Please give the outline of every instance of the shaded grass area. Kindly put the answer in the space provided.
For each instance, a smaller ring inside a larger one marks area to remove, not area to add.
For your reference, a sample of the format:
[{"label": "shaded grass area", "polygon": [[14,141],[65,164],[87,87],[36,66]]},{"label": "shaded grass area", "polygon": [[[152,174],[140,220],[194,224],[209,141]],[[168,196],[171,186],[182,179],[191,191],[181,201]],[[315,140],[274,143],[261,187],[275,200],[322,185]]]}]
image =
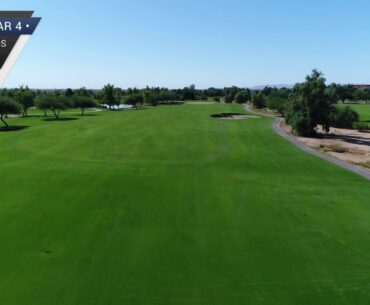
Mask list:
[{"label": "shaded grass area", "polygon": [[[239,113],[243,107],[235,105],[182,105],[150,108],[146,111],[108,112],[67,122],[45,122],[38,118],[27,119],[28,129],[14,133],[0,133],[0,164],[2,195],[0,201],[0,262],[0,304],[151,304],[249,304],[304,305],[319,304],[354,305],[370,303],[370,277],[370,190],[368,181],[327,162],[304,153],[274,133],[271,119],[233,121],[215,120],[209,116],[216,113]],[[24,125],[26,121],[13,119],[11,125]]]},{"label": "shaded grass area", "polygon": [[24,130],[24,129],[29,128],[29,126],[25,126],[18,125],[14,126],[4,126],[0,127],[0,132],[8,132]]},{"label": "shaded grass area", "polygon": [[53,117],[46,117],[48,118],[44,118],[41,120],[48,122],[53,121],[51,122],[55,122],[72,121],[79,120],[79,118],[73,117],[61,117],[57,118]]},{"label": "shaded grass area", "polygon": [[[63,115],[68,116],[80,116],[81,114],[81,110],[78,108],[73,108],[69,109],[63,110],[61,112],[62,117]],[[31,116],[37,116],[42,117],[45,115],[44,114],[43,110],[41,110],[35,107],[28,109],[28,115]],[[93,115],[97,113],[96,110],[92,109],[86,109],[85,111],[85,115]],[[49,109],[47,113],[48,117],[52,117],[53,115],[51,111]]]}]

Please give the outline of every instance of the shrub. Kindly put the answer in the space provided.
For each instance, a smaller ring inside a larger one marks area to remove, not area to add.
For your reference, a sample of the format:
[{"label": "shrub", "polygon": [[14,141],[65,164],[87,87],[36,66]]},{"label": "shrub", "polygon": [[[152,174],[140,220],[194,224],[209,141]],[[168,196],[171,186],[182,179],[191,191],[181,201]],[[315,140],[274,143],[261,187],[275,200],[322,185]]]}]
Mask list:
[{"label": "shrub", "polygon": [[286,103],[286,100],[282,98],[278,97],[272,97],[274,96],[267,98],[267,108],[271,109],[276,110],[280,113],[282,114],[284,111]]},{"label": "shrub", "polygon": [[331,111],[330,118],[330,124],[332,127],[343,128],[351,129],[354,122],[356,122],[359,120],[359,116],[357,112],[347,106],[348,107],[342,108],[333,107],[333,110]]},{"label": "shrub", "polygon": [[356,122],[354,123],[353,124],[353,128],[358,130],[361,131],[370,130],[369,125],[368,123],[364,122]]},{"label": "shrub", "polygon": [[254,93],[252,96],[252,103],[255,108],[260,109],[266,107],[266,102],[265,98],[263,94],[259,92],[260,93]]},{"label": "shrub", "polygon": [[332,152],[341,153],[345,153],[349,151],[348,149],[339,145],[330,145],[329,148]]},{"label": "shrub", "polygon": [[241,104],[249,102],[248,101],[249,97],[247,91],[243,90],[239,90],[235,96],[235,103]]},{"label": "shrub", "polygon": [[220,97],[214,97],[214,99],[213,97],[214,101],[220,103],[221,99],[220,101]]},{"label": "shrub", "polygon": [[366,162],[361,162],[355,164],[358,165],[359,165],[370,169],[370,162],[368,161]]},{"label": "shrub", "polygon": [[139,104],[143,104],[144,100],[144,96],[140,93],[135,93],[133,94],[132,94],[125,96],[124,101],[125,104],[131,105],[135,107],[137,110]]},{"label": "shrub", "polygon": [[296,133],[301,136],[307,137],[315,135],[315,131],[313,127],[313,124],[309,117],[304,115],[303,113],[295,113],[291,115],[287,121],[292,127],[295,132]]},{"label": "shrub", "polygon": [[332,152],[341,153],[345,153],[349,151],[348,149],[342,146],[338,145],[330,145],[326,146],[322,144],[320,144],[320,149],[324,152]]}]

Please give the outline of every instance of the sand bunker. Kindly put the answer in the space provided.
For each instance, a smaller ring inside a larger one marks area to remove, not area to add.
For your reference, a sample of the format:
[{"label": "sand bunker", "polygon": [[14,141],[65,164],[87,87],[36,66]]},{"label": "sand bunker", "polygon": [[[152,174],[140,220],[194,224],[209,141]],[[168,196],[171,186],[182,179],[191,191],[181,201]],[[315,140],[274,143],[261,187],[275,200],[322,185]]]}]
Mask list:
[{"label": "sand bunker", "polygon": [[250,115],[238,113],[219,113],[221,114],[217,114],[211,115],[211,117],[219,119],[228,120],[243,120],[251,118],[259,118],[261,117]]}]

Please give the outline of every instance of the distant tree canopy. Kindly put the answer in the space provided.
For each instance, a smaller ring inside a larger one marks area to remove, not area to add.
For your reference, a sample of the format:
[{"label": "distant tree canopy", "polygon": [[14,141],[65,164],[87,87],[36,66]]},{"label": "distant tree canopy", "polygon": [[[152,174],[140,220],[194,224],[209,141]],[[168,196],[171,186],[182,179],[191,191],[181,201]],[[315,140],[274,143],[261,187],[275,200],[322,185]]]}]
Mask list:
[{"label": "distant tree canopy", "polygon": [[5,117],[6,117],[10,114],[17,114],[20,112],[21,106],[17,103],[11,98],[7,96],[0,96],[0,120],[1,120],[7,129],[9,126],[7,122],[5,121]]},{"label": "distant tree canopy", "polygon": [[338,102],[340,101],[344,103],[357,102],[365,102],[367,103],[370,99],[370,89],[368,88],[356,88],[355,86],[351,85],[342,85],[333,83],[328,86],[327,87],[327,93],[332,102]]},{"label": "distant tree canopy", "polygon": [[240,90],[238,87],[234,86],[230,87],[225,87],[224,90],[225,103],[233,103],[237,94]]},{"label": "distant tree canopy", "polygon": [[28,116],[28,109],[34,106],[35,100],[35,93],[31,91],[28,87],[25,87],[21,86],[14,94],[15,101],[21,106],[23,118]]},{"label": "distant tree canopy", "polygon": [[40,95],[40,96],[36,98],[36,107],[43,111],[44,115],[44,117],[47,117],[47,113],[49,108],[49,100],[46,95]]},{"label": "distant tree canopy", "polygon": [[137,110],[140,104],[143,104],[144,99],[144,95],[143,94],[139,92],[140,93],[133,93],[124,97],[124,103],[130,105],[134,106]]},{"label": "distant tree canopy", "polygon": [[272,95],[267,98],[266,104],[267,108],[272,109],[277,111],[281,114],[283,114],[286,106],[287,100],[288,99],[277,96]]},{"label": "distant tree canopy", "polygon": [[111,109],[123,103],[132,105],[137,109],[141,105],[156,106],[162,104],[177,104],[187,100],[200,100],[205,101],[211,98],[216,102],[235,103],[242,104],[250,102],[257,108],[266,108],[274,109],[285,115],[287,120],[298,134],[305,135],[313,135],[318,124],[322,125],[325,131],[331,126],[350,126],[350,121],[357,120],[356,114],[348,109],[333,107],[337,103],[367,103],[370,99],[370,90],[365,86],[343,85],[333,83],[326,86],[324,76],[319,72],[315,70],[306,79],[304,83],[296,85],[293,89],[287,88],[266,87],[259,90],[255,89],[242,88],[235,86],[220,88],[211,87],[207,89],[196,89],[195,85],[190,85],[181,89],[171,89],[159,87],[134,88],[122,89],[111,84],[107,84],[101,90],[94,90],[84,87],[74,90],[70,88],[63,90],[31,90],[27,87],[22,87],[15,89],[0,89],[0,96],[10,98],[11,102],[16,102],[23,116],[28,116],[28,110],[35,105],[44,112],[45,117],[50,110],[57,120],[62,110],[73,107],[80,108],[82,116],[86,109],[100,105],[106,105]]},{"label": "distant tree canopy", "polygon": [[250,100],[251,96],[251,93],[249,89],[244,89],[246,90],[239,90],[236,94],[234,98],[235,103],[242,104],[246,103]]},{"label": "distant tree canopy", "polygon": [[103,88],[98,94],[97,96],[99,100],[102,104],[106,104],[111,110],[113,106],[115,106],[121,104],[121,98],[122,96],[121,91],[119,88],[115,88],[114,85],[108,84],[103,87]]},{"label": "distant tree canopy", "polygon": [[60,116],[60,112],[71,107],[71,101],[66,97],[62,95],[47,94],[37,98],[36,104],[38,108],[43,110],[46,117],[47,113],[47,110],[50,110],[53,114],[56,120],[58,120]]},{"label": "distant tree canopy", "polygon": [[65,96],[68,97],[72,97],[74,95],[74,91],[70,88],[67,88],[65,92]]},{"label": "distant tree canopy", "polygon": [[81,112],[81,116],[84,116],[84,113],[87,108],[93,108],[97,106],[97,102],[92,97],[84,96],[75,96],[72,103],[74,107],[79,108],[80,108]]},{"label": "distant tree canopy", "polygon": [[75,96],[86,97],[93,97],[94,95],[92,91],[93,90],[89,90],[85,87],[82,87],[80,88],[76,90],[75,90],[74,94]]},{"label": "distant tree canopy", "polygon": [[260,109],[266,107],[266,98],[263,92],[254,92],[252,95],[252,103],[255,108]]},{"label": "distant tree canopy", "polygon": [[185,87],[182,91],[182,99],[185,100],[196,100],[196,94],[195,85],[193,84],[188,87]]},{"label": "distant tree canopy", "polygon": [[359,117],[358,113],[349,107],[348,106],[344,108],[333,107],[329,117],[330,125],[330,126],[338,128],[344,128],[351,129],[352,127],[354,122],[358,122],[359,121]]},{"label": "distant tree canopy", "polygon": [[370,96],[369,92],[363,89],[356,89],[353,93],[353,99],[356,101],[365,101],[369,100]]}]

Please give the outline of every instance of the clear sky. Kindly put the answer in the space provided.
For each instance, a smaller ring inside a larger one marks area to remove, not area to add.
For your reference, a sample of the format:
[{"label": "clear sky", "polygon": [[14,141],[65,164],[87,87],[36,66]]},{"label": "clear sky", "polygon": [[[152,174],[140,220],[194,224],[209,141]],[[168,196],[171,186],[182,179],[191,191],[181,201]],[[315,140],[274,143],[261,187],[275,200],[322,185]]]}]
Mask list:
[{"label": "clear sky", "polygon": [[75,88],[83,86],[98,88],[109,82],[124,88],[150,86],[182,87],[194,83],[199,88],[235,85],[243,87],[270,84],[292,84],[302,80],[315,67],[324,72],[328,80],[343,83],[370,83],[370,0],[358,0],[200,0],[103,0],[1,0],[1,10],[35,10],[35,16],[44,18],[29,42],[4,86],[12,87],[24,84],[34,88]]}]

